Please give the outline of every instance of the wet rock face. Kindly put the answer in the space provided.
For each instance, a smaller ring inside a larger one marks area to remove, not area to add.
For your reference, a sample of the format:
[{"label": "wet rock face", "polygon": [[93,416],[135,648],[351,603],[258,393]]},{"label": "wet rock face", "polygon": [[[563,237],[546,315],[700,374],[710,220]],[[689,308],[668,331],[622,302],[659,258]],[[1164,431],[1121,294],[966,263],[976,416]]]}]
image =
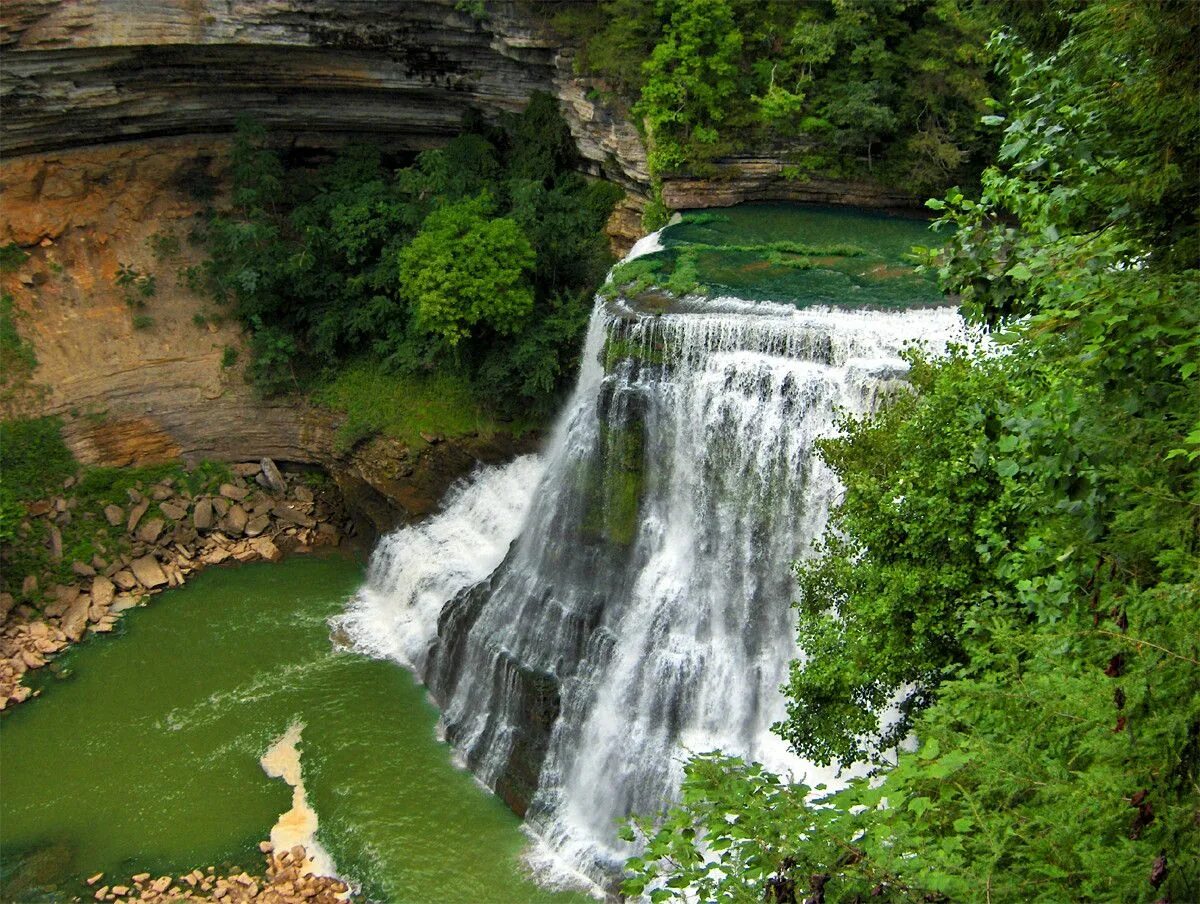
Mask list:
[{"label": "wet rock face", "polygon": [[588,98],[588,86],[573,76],[570,62],[528,8],[503,0],[491,0],[481,21],[458,9],[454,0],[174,0],[132,8],[119,0],[76,3],[63,0],[12,0],[0,14],[0,44],[6,63],[2,93],[6,120],[0,150],[7,157],[133,139],[229,132],[238,116],[249,115],[304,144],[323,146],[363,135],[398,148],[416,150],[439,145],[458,132],[463,113],[474,108],[490,116],[522,109],[533,90],[556,94],[589,169],[631,187],[646,185],[645,155],[633,125]]}]

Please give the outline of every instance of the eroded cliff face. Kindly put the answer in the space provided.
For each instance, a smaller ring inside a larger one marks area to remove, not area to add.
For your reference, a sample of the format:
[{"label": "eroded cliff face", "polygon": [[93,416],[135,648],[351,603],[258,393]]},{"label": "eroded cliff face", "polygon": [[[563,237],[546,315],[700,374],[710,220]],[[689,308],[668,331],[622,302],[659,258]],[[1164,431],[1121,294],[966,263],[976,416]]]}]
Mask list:
[{"label": "eroded cliff face", "polygon": [[5,117],[0,149],[7,157],[152,136],[228,133],[238,116],[247,114],[299,143],[323,145],[362,135],[397,148],[417,150],[442,144],[458,131],[463,113],[472,108],[491,116],[522,109],[533,90],[556,94],[588,168],[632,189],[647,184],[644,152],[633,125],[588,98],[589,85],[574,78],[570,62],[538,22],[534,5],[491,1],[482,20],[458,9],[455,0],[169,0],[152,4],[115,0],[15,0],[5,4],[0,22],[0,47],[6,56],[1,88]]},{"label": "eroded cliff face", "polygon": [[[585,170],[621,184],[630,194],[612,225],[619,247],[630,244],[640,228],[640,214],[650,183],[645,150],[628,113],[601,100],[600,84],[575,75],[572,53],[548,27],[533,0],[487,0],[478,19],[453,0],[168,0],[151,4],[120,0],[11,0],[0,9],[0,49],[5,57],[0,89],[5,114],[0,151],[6,157],[151,137],[227,134],[239,115],[248,114],[295,145],[321,147],[362,136],[402,151],[438,146],[457,133],[463,113],[473,109],[491,117],[522,109],[534,90],[555,94],[579,148]],[[663,196],[671,208],[708,207],[769,198],[882,207],[914,207],[912,194],[875,185],[787,179],[783,156],[771,149],[761,156],[721,161],[717,179],[669,178]]]}]

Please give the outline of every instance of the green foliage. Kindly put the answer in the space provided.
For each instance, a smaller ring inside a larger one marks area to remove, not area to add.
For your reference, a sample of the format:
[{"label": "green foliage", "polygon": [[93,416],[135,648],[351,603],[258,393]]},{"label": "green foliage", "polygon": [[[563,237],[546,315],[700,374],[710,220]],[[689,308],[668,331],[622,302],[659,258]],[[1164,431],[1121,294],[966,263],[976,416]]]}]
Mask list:
[{"label": "green foliage", "polygon": [[228,369],[234,366],[237,362],[239,357],[239,353],[237,348],[230,345],[225,345],[222,351],[221,362],[222,369]]},{"label": "green foliage", "polygon": [[134,329],[143,330],[151,328],[154,324],[154,319],[148,315],[142,314],[135,314],[132,318],[132,325]]},{"label": "green foliage", "polygon": [[137,267],[124,263],[119,263],[114,283],[121,288],[123,297],[127,305],[131,308],[144,307],[147,300],[155,295],[157,291],[157,282],[155,274],[144,274]]},{"label": "green foliage", "polygon": [[156,259],[160,262],[179,253],[181,245],[179,237],[170,231],[153,233],[148,239],[147,243]]},{"label": "green foliage", "polygon": [[712,172],[715,158],[767,145],[789,147],[795,176],[810,173],[843,178],[870,175],[922,189],[943,188],[975,172],[987,145],[978,122],[990,93],[985,37],[995,19],[992,5],[958,0],[874,0],[867,2],[764,0],[604,0],[592,8],[571,7],[554,18],[554,25],[582,45],[575,64],[626,97],[638,99],[633,109],[643,119],[649,141],[651,173]]},{"label": "green foliage", "polygon": [[719,129],[738,99],[738,64],[742,54],[742,34],[736,27],[730,0],[679,0],[659,7],[671,15],[662,36],[643,67],[647,78],[634,112],[644,119],[650,148],[649,165],[655,174],[673,172],[686,164],[711,159],[721,152]]},{"label": "green foliage", "polygon": [[33,346],[22,338],[16,327],[16,314],[13,297],[5,293],[0,293],[0,359],[3,363],[3,368],[0,374],[0,389],[9,390],[27,379],[38,364]]},{"label": "green foliage", "polygon": [[15,243],[0,245],[0,274],[15,273],[30,255]]},{"label": "green foliage", "polygon": [[533,293],[527,277],[535,262],[534,251],[514,220],[489,217],[493,204],[486,195],[440,208],[429,216],[417,236],[399,253],[400,278],[413,309],[415,327],[454,347],[483,324],[502,336],[516,332],[533,309]]},{"label": "green foliage", "polygon": [[438,373],[426,375],[396,374],[376,362],[364,360],[345,366],[332,381],[319,388],[313,395],[317,402],[345,413],[345,418],[338,432],[338,444],[343,451],[376,434],[383,434],[412,446],[423,446],[422,434],[435,434],[450,438],[472,435],[488,436],[503,431],[520,432],[527,426],[521,422],[501,424],[481,406],[474,385],[460,374]]},{"label": "green foliage", "polygon": [[[821,449],[847,488],[816,558],[800,565],[799,637],[808,663],[791,671],[787,720],[776,728],[799,752],[823,763],[875,756],[879,771],[813,804],[802,787],[786,785],[741,762],[714,756],[690,764],[684,806],[656,829],[646,825],[649,853],[631,863],[630,891],[665,880],[659,899],[683,898],[679,889],[697,883],[703,900],[761,900],[783,886],[825,900],[1186,901],[1200,897],[1200,608],[1200,476],[1195,465],[1200,445],[1200,309],[1195,198],[1197,107],[1200,11],[1194,4],[1108,3],[1045,3],[1040,23],[1020,7],[993,47],[1012,86],[997,163],[985,171],[978,200],[954,191],[933,205],[955,229],[948,250],[925,254],[972,321],[990,326],[1001,354],[956,353],[935,362],[913,355],[912,392],[898,395],[875,416],[844,422],[844,434]],[[895,750],[910,729],[921,744],[917,751]]]},{"label": "green foliage", "polygon": [[486,21],[487,15],[485,0],[456,0],[455,7],[457,11],[465,13],[469,15],[478,22]]},{"label": "green foliage", "polygon": [[0,421],[0,456],[3,464],[2,471],[3,485],[22,501],[36,499],[61,486],[63,480],[75,472],[74,460],[61,438],[62,421],[55,417]]},{"label": "green foliage", "polygon": [[655,3],[644,0],[604,0],[595,4],[566,4],[552,17],[552,27],[579,46],[574,66],[578,72],[602,76],[606,86],[619,97],[636,97],[645,81],[642,63],[649,58],[662,31],[663,22]]},{"label": "green foliage", "polygon": [[348,147],[331,163],[310,171],[285,174],[261,129],[242,123],[235,144],[235,210],[212,218],[203,236],[213,258],[201,269],[184,272],[188,285],[230,305],[250,332],[253,355],[247,373],[265,395],[299,389],[349,361],[375,357],[399,375],[426,376],[436,370],[475,382],[477,396],[505,409],[547,410],[569,376],[583,330],[578,298],[591,296],[611,262],[602,229],[621,190],[577,175],[571,137],[552,97],[535,93],[523,114],[506,116],[498,129],[473,116],[464,120],[464,132],[445,147],[420,153],[412,166],[388,173],[377,148]]}]

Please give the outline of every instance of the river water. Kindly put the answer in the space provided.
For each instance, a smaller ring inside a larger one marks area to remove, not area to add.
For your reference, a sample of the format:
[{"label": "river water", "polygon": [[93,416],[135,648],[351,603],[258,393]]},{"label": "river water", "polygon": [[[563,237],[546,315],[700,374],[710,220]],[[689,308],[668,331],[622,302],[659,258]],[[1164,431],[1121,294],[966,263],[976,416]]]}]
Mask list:
[{"label": "river water", "polygon": [[210,570],[125,616],[118,636],[88,641],[59,659],[62,679],[42,670],[42,696],[4,715],[1,746],[2,901],[58,901],[85,890],[79,880],[102,870],[113,877],[139,872],[180,872],[209,865],[259,868],[258,844],[292,802],[291,787],[264,774],[258,759],[291,725],[302,722],[301,761],[308,798],[319,819],[318,835],[343,874],[376,900],[425,904],[432,901],[572,903],[586,898],[541,890],[529,881],[519,856],[525,844],[516,816],[453,763],[447,746],[435,737],[437,714],[407,670],[334,647],[328,622],[362,581],[362,565],[348,557],[332,556]]}]

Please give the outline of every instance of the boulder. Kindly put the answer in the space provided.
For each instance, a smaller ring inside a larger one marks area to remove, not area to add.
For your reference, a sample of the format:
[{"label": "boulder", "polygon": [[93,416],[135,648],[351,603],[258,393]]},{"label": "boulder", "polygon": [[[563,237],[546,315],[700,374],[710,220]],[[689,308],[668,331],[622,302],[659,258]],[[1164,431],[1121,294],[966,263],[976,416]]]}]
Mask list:
[{"label": "boulder", "polygon": [[110,504],[105,506],[103,512],[106,519],[110,525],[115,527],[120,525],[125,519],[124,510],[119,506],[115,504]]},{"label": "boulder", "polygon": [[158,484],[153,487],[150,494],[152,499],[160,502],[171,498],[174,494],[173,488],[164,484]]},{"label": "boulder", "polygon": [[118,614],[140,605],[143,599],[139,596],[123,593],[115,597],[110,608],[110,614]]},{"label": "boulder", "polygon": [[112,577],[114,584],[123,591],[128,591],[136,589],[139,585],[132,571],[125,569],[120,569]]},{"label": "boulder", "polygon": [[283,554],[271,539],[266,537],[258,537],[248,542],[249,546],[258,556],[267,561],[276,562],[283,558]]},{"label": "boulder", "polygon": [[127,531],[132,534],[137,527],[141,519],[145,514],[149,507],[149,500],[143,499],[135,504],[130,513],[127,523]]},{"label": "boulder", "polygon": [[270,525],[270,519],[268,514],[257,514],[249,519],[244,529],[244,533],[250,537],[257,537],[267,530]]},{"label": "boulder", "polygon": [[222,529],[232,536],[239,536],[244,533],[249,517],[246,511],[241,505],[234,504],[230,508],[222,522]]},{"label": "boulder", "polygon": [[140,526],[136,534],[138,540],[148,544],[154,544],[158,539],[162,532],[164,525],[164,521],[158,517],[147,521]]},{"label": "boulder", "polygon": [[94,554],[91,561],[91,565],[95,570],[98,573],[104,572],[110,564],[98,554]]},{"label": "boulder", "polygon": [[55,599],[44,607],[45,614],[52,617],[61,616],[75,601],[78,595],[78,589],[72,586],[55,585],[51,590]]},{"label": "boulder", "polygon": [[38,580],[36,575],[31,574],[25,576],[22,583],[21,596],[27,598],[32,597],[38,591]]},{"label": "boulder", "polygon": [[71,566],[72,573],[80,577],[91,577],[96,575],[96,570],[89,564],[79,561],[74,561]]},{"label": "boulder", "polygon": [[103,606],[107,606],[111,604],[115,596],[116,589],[114,584],[109,578],[99,575],[93,578],[91,589],[91,597],[93,605]]},{"label": "boulder", "polygon": [[56,561],[61,561],[63,556],[63,541],[61,533],[58,527],[54,525],[50,525],[48,546],[52,560]]},{"label": "boulder", "polygon": [[209,565],[215,565],[220,564],[229,558],[231,554],[228,549],[222,547],[218,547],[204,553],[201,557],[202,562]]},{"label": "boulder", "polygon": [[230,466],[231,473],[241,477],[253,477],[259,474],[261,470],[261,464],[253,462],[246,462],[244,463],[236,463]]},{"label": "boulder", "polygon": [[196,504],[193,515],[193,520],[194,526],[197,531],[207,531],[211,529],[214,521],[212,504],[210,500],[206,498],[201,500]]},{"label": "boulder", "polygon": [[335,546],[339,545],[340,537],[335,526],[329,523],[323,522],[318,525],[315,540],[315,544],[319,546],[326,545],[330,545]]},{"label": "boulder", "polygon": [[78,595],[61,617],[61,627],[68,640],[74,642],[79,640],[83,635],[88,623],[91,604],[90,595]]},{"label": "boulder", "polygon": [[178,522],[186,516],[187,510],[186,506],[177,502],[162,502],[159,507],[163,515],[170,520]]},{"label": "boulder", "polygon": [[131,566],[134,575],[142,586],[148,589],[152,589],[166,585],[168,580],[157,560],[152,555],[147,555],[132,561]]},{"label": "boulder", "polygon": [[221,485],[219,489],[219,495],[235,502],[240,502],[244,500],[249,493],[248,489],[227,483]]},{"label": "boulder", "polygon": [[53,504],[48,500],[39,500],[26,504],[26,510],[27,514],[33,517],[40,517],[50,513]]},{"label": "boulder", "polygon": [[315,519],[306,513],[297,505],[286,503],[279,503],[273,507],[272,512],[276,518],[288,523],[303,527],[313,527],[316,523]]},{"label": "boulder", "polygon": [[0,623],[7,619],[9,614],[15,605],[15,599],[11,593],[0,593]]},{"label": "boulder", "polygon": [[270,458],[263,458],[260,463],[261,472],[256,479],[260,485],[279,495],[286,495],[287,486],[278,468]]},{"label": "boulder", "polygon": [[314,501],[314,495],[312,491],[308,486],[300,485],[294,488],[293,497],[300,501],[310,503]]},{"label": "boulder", "polygon": [[212,498],[211,503],[217,518],[223,518],[227,513],[231,504],[229,500],[223,497],[219,496]]}]

